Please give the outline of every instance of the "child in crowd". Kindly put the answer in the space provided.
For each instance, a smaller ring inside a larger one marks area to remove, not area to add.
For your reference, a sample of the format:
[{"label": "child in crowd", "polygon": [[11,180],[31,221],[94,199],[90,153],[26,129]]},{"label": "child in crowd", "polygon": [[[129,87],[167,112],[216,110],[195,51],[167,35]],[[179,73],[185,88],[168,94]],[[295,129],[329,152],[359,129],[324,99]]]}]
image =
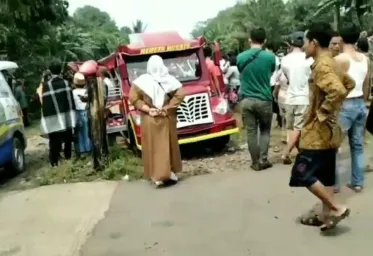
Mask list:
[{"label": "child in crowd", "polygon": [[73,91],[74,100],[76,109],[77,122],[76,131],[76,136],[75,149],[77,156],[83,153],[87,153],[91,151],[91,142],[89,136],[88,115],[87,108],[87,104],[80,99],[87,94],[87,90],[85,87],[86,84],[84,75],[80,73],[76,73],[74,76],[74,85],[75,89]]}]

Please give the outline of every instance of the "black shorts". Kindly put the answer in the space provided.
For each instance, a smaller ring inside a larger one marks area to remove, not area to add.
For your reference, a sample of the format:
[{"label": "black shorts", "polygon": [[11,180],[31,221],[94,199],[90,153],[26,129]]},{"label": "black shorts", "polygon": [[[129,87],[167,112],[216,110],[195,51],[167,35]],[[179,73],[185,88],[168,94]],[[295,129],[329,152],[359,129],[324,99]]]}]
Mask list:
[{"label": "black shorts", "polygon": [[336,157],[337,151],[336,149],[318,150],[304,150],[300,149],[300,151],[296,158],[294,165],[292,169],[290,181],[289,185],[292,187],[310,187],[319,180],[323,185],[328,187],[335,185],[336,173]]}]

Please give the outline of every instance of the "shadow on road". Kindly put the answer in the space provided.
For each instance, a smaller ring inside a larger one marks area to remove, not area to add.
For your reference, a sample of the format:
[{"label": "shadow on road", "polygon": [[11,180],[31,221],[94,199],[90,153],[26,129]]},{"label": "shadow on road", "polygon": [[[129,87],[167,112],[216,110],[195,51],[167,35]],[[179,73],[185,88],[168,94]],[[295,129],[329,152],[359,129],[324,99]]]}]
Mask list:
[{"label": "shadow on road", "polygon": [[346,226],[340,225],[333,229],[328,231],[322,232],[321,233],[322,236],[327,237],[337,237],[345,234],[350,232],[351,230],[351,228]]},{"label": "shadow on road", "polygon": [[216,157],[228,154],[233,154],[237,152],[242,150],[238,148],[231,146],[228,144],[226,148],[220,149],[215,149],[211,147],[204,145],[204,143],[194,143],[192,144],[182,145],[180,148],[181,153],[183,160],[199,159],[203,158],[207,158]]}]

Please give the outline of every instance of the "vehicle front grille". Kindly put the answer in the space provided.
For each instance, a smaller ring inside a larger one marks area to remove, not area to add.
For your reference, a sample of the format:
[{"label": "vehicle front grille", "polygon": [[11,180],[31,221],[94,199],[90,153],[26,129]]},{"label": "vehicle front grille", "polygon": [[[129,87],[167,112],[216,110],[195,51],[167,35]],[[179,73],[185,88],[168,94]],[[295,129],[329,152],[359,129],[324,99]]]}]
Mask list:
[{"label": "vehicle front grille", "polygon": [[213,119],[210,104],[209,97],[207,93],[200,93],[197,94],[185,96],[184,100],[178,108],[177,113],[177,128],[182,128],[188,126],[197,125],[201,124],[212,123]]}]

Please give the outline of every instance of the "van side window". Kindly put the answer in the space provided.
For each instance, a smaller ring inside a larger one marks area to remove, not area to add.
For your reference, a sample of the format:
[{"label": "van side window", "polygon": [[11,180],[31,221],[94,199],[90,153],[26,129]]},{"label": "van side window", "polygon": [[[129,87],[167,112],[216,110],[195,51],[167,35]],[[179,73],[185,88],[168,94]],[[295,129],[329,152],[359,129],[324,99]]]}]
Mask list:
[{"label": "van side window", "polygon": [[14,98],[13,94],[11,89],[2,72],[0,72],[0,97],[12,97]]}]

